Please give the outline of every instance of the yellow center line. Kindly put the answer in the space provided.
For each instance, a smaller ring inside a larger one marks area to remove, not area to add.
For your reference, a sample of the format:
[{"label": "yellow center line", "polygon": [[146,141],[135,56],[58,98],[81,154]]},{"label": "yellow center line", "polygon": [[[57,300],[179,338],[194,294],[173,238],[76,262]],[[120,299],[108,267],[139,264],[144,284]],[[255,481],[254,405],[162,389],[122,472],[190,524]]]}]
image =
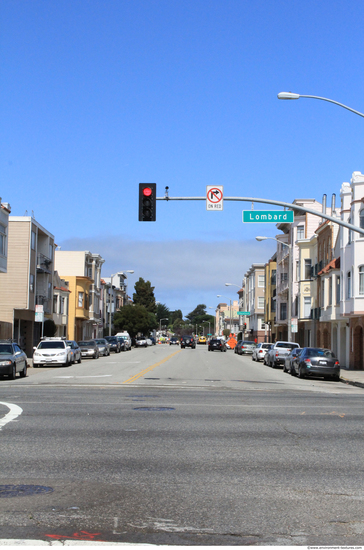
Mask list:
[{"label": "yellow center line", "polygon": [[179,350],[168,356],[159,362],[149,367],[138,373],[122,383],[123,384],[131,383],[135,381],[139,378],[143,376],[155,368],[159,366],[164,363],[177,354],[181,352],[181,350]]}]

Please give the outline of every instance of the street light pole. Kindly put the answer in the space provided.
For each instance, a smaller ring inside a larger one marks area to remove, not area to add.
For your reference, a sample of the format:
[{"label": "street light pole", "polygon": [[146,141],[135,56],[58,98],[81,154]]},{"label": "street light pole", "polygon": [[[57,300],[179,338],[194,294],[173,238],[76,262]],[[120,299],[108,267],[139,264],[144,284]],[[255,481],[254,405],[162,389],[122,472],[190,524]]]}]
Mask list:
[{"label": "street light pole", "polygon": [[282,92],[277,95],[278,99],[285,100],[295,100],[301,98],[311,98],[321,100],[328,102],[333,103],[350,111],[364,118],[364,114],[345,105],[336,101],[327,98],[311,95],[302,95],[294,93],[288,92]]},{"label": "street light pole", "polygon": [[279,243],[289,248],[289,253],[288,260],[289,258],[288,275],[288,302],[287,313],[288,321],[287,326],[288,336],[287,338],[290,343],[292,340],[292,245],[283,242],[273,237],[257,236],[256,239],[258,242],[269,239],[274,240]]},{"label": "street light pole", "polygon": [[161,331],[161,322],[164,320],[168,320],[168,318],[161,318],[160,321],[160,333]]}]

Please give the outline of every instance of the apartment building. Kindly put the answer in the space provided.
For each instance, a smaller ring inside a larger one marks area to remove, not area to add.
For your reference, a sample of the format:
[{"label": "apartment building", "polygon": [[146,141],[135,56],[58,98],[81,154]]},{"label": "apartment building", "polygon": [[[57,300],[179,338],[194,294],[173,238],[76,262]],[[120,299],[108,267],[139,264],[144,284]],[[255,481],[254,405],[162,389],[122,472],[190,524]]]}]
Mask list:
[{"label": "apartment building", "polygon": [[54,273],[53,303],[53,320],[56,326],[56,332],[55,336],[64,337],[68,338],[68,322],[70,294],[71,293],[68,282],[60,278],[56,270]]},{"label": "apartment building", "polygon": [[239,330],[239,317],[237,313],[239,309],[239,305],[238,300],[232,300],[230,304],[223,303],[219,303],[216,310],[216,331],[217,335],[222,335],[224,329],[228,329],[232,334],[237,334]]},{"label": "apartment building", "polygon": [[43,322],[35,321],[35,312],[36,308],[43,311],[43,320],[52,319],[54,254],[54,236],[37,222],[34,217],[23,216],[23,217],[9,216],[8,235],[7,234],[8,250],[7,272],[0,275],[0,338],[14,338],[29,357],[33,354],[33,346],[37,345],[42,334]]},{"label": "apartment building", "polygon": [[273,343],[275,340],[276,309],[276,290],[277,254],[275,253],[269,261],[265,265],[265,291],[264,296],[265,300],[264,319],[265,333],[267,337],[266,340]]},{"label": "apartment building", "polygon": [[104,326],[104,331],[107,336],[113,334],[113,314],[126,304],[127,298],[127,272],[121,271],[109,277],[103,278],[101,282],[102,286],[101,298],[102,302],[101,307]]},{"label": "apartment building", "polygon": [[69,339],[78,341],[93,338],[102,337],[103,333],[103,319],[101,307],[101,270],[104,260],[100,255],[92,253],[88,251],[65,251],[58,249],[55,252],[55,268],[61,277],[67,281],[70,292],[69,299],[68,332]]},{"label": "apartment building", "polygon": [[248,340],[256,341],[258,343],[266,341],[266,328],[264,320],[265,298],[265,263],[254,263],[244,275],[245,283],[246,302],[247,310],[250,313],[249,318],[249,323]]}]

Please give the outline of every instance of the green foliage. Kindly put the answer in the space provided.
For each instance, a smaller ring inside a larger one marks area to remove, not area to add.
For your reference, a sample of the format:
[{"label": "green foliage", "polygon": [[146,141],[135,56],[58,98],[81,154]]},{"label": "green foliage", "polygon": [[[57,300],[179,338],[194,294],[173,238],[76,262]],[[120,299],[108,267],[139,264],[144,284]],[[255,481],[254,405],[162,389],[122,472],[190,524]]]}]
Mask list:
[{"label": "green foliage", "polygon": [[170,315],[171,313],[169,309],[165,304],[160,304],[159,302],[156,307],[156,317],[158,322],[158,324],[161,319],[167,319],[169,322],[170,318]]},{"label": "green foliage", "polygon": [[44,328],[43,335],[47,337],[54,337],[57,331],[57,327],[55,323],[52,319],[46,319],[44,323]]},{"label": "green foliage", "polygon": [[139,332],[146,336],[149,334],[151,324],[156,323],[156,320],[154,314],[150,312],[142,305],[126,305],[116,312],[114,316],[114,326],[117,331],[127,331],[131,337],[135,337]]},{"label": "green foliage", "polygon": [[139,305],[144,306],[149,312],[156,313],[156,306],[154,292],[154,287],[152,287],[150,281],[145,281],[141,276],[135,284],[135,292],[133,295],[133,301],[135,305]]},{"label": "green foliage", "polygon": [[223,332],[223,336],[224,334],[225,338],[228,338],[230,335],[230,329],[224,329]]}]

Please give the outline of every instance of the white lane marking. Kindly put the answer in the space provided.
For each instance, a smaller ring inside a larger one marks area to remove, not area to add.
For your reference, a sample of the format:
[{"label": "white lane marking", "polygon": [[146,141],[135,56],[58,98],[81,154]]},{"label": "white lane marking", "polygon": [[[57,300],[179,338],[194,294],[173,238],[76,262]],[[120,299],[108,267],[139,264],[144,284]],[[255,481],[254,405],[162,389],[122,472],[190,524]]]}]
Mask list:
[{"label": "white lane marking", "polygon": [[82,376],[59,376],[54,378],[58,378],[67,379],[73,378],[77,379],[90,378],[97,378],[110,377],[113,375],[107,375],[106,373],[106,375]]},{"label": "white lane marking", "polygon": [[10,409],[8,414],[4,415],[6,416],[0,420],[0,431],[4,425],[5,426],[8,422],[13,421],[21,414],[22,414],[23,410],[18,406],[14,404],[4,402],[0,402],[0,405],[3,405]]}]

